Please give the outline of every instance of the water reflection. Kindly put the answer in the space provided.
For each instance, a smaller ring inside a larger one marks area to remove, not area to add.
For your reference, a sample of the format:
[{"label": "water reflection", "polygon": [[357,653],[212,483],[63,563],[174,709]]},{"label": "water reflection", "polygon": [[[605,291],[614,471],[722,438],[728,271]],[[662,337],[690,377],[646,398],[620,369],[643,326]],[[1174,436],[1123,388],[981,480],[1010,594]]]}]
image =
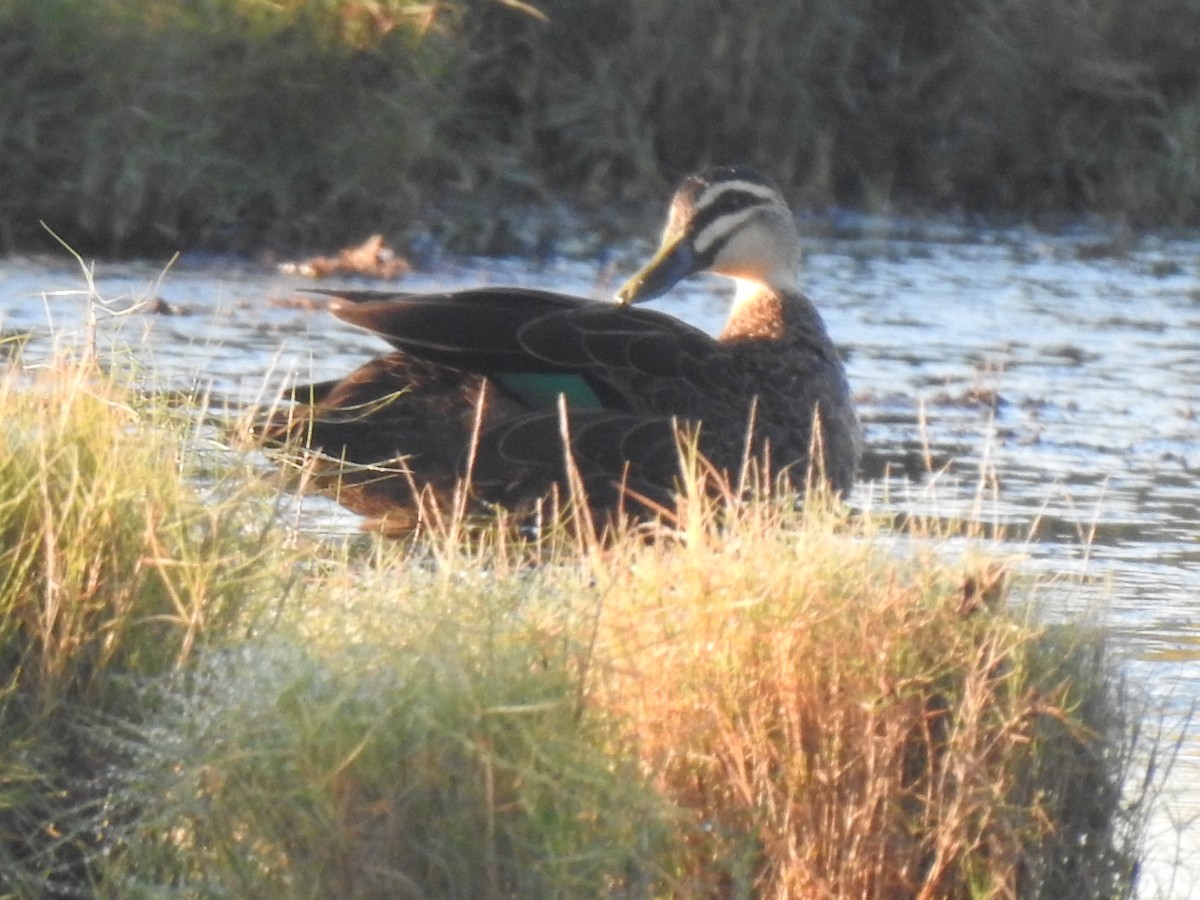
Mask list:
[{"label": "water reflection", "polygon": [[[1001,548],[1025,555],[1025,570],[1051,579],[1038,602],[1065,615],[1102,612],[1134,678],[1150,686],[1177,718],[1200,699],[1200,255],[1195,237],[1149,236],[1111,256],[1097,255],[1094,235],[1052,237],[1025,231],[974,233],[942,227],[887,239],[827,230],[809,237],[805,282],[847,358],[872,450],[857,502],[902,512],[975,517],[1008,536]],[[163,313],[101,319],[97,333],[101,347],[129,347],[167,385],[211,381],[215,390],[252,401],[286,378],[325,378],[343,374],[385,345],[340,323],[296,292],[297,281],[230,261],[184,259],[159,283],[162,267],[154,263],[97,267],[96,288],[110,302],[161,296]],[[51,338],[83,340],[87,324],[80,298],[44,292],[79,290],[83,279],[71,259],[0,261],[0,329],[34,334],[27,359],[50,354]],[[1200,863],[1200,735],[1186,737],[1171,788],[1181,796],[1172,812],[1184,823],[1155,822],[1162,832],[1143,896],[1188,896]],[[478,260],[404,280],[405,290],[448,289],[483,283],[524,283],[603,299],[609,292],[597,264],[563,261],[534,270],[518,260]],[[713,332],[721,328],[726,312],[722,282],[702,276],[653,305]],[[329,527],[349,527],[353,519],[318,500],[306,508]],[[1172,875],[1173,848],[1183,855],[1184,873]]]}]

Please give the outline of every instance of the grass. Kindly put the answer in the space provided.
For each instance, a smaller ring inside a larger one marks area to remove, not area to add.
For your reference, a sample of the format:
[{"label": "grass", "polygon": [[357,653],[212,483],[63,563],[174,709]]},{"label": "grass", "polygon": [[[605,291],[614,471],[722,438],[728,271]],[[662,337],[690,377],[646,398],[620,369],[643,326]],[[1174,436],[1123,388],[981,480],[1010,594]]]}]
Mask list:
[{"label": "grass", "polygon": [[[1130,875],[1130,846],[1080,835],[1101,820],[1112,824],[1120,792],[1112,770],[1095,755],[1102,744],[1115,751],[1123,724],[1095,688],[1107,682],[1096,637],[1052,635],[1003,607],[1001,569],[946,563],[939,540],[888,537],[809,513],[798,523],[788,513],[752,511],[729,528],[707,533],[684,553],[640,547],[630,565],[614,567],[621,597],[602,636],[606,673],[598,689],[604,708],[619,710],[646,772],[690,819],[682,896],[1021,896],[1116,896]],[[1077,838],[1104,852],[1085,860],[1072,845]]]},{"label": "grass", "polygon": [[1112,897],[1128,895],[1133,879],[1139,817],[1124,806],[1123,787],[1135,772],[1131,710],[1094,631],[1040,628],[1003,603],[1008,590],[992,567],[947,563],[935,539],[878,535],[818,509],[801,514],[761,504],[663,542],[628,541],[588,550],[513,544],[498,534],[475,544],[386,546],[321,561],[285,625],[154,689],[161,714],[135,737],[115,798],[130,812],[103,880],[111,896],[137,896],[184,882],[195,895],[486,897],[852,897]]},{"label": "grass", "polygon": [[722,6],[649,0],[615,9],[605,0],[573,0],[541,5],[510,0],[335,0],[196,0],[4,0],[0,5],[0,143],[0,248],[39,247],[43,219],[76,245],[113,253],[204,247],[251,252],[304,246],[329,250],[383,230],[392,244],[437,242],[478,252],[542,252],[564,235],[556,199],[596,212],[596,229],[605,230],[614,203],[635,210],[655,196],[653,216],[673,182],[686,172],[711,163],[749,161],[772,175],[799,204],[893,211],[985,212],[1051,219],[1093,211],[1142,226],[1200,223],[1200,71],[1196,44],[1200,15],[1193,0],[1008,1],[976,3],[763,0],[734,14]]},{"label": "grass", "polygon": [[0,885],[32,895],[60,881],[77,879],[86,848],[85,807],[97,799],[95,779],[111,761],[95,748],[88,729],[99,719],[136,720],[143,710],[137,680],[189,667],[207,646],[234,640],[249,627],[251,614],[274,594],[286,593],[286,573],[266,563],[278,550],[278,539],[246,485],[212,484],[207,497],[188,481],[195,462],[184,448],[181,422],[170,422],[164,410],[145,407],[120,377],[103,376],[91,361],[63,359],[53,365],[28,371],[11,361],[0,372],[0,405],[6,425],[0,433],[0,810]]},{"label": "grass", "polygon": [[0,374],[0,515],[4,579],[0,587],[0,895],[352,897],[1122,897],[1132,890],[1146,784],[1137,708],[1093,627],[1041,625],[1029,612],[1031,592],[1004,560],[962,558],[930,523],[892,532],[814,500],[799,512],[789,500],[689,501],[679,524],[651,541],[633,530],[603,543],[553,528],[536,540],[493,525],[468,531],[458,522],[399,541],[322,541],[287,533],[249,454],[231,452],[220,470],[197,478],[196,418],[143,400],[130,378],[69,358],[32,372],[12,361]]}]

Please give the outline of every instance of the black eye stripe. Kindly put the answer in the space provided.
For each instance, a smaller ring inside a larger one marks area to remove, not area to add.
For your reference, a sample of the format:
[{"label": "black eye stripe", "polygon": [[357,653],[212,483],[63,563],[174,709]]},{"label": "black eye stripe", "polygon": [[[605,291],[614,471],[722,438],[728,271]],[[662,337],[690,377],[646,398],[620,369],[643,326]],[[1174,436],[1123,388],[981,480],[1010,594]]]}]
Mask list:
[{"label": "black eye stripe", "polygon": [[774,184],[754,170],[741,166],[724,166],[691,176],[683,182],[674,199],[666,235],[673,238],[687,236],[701,263],[707,267],[729,242],[731,238],[757,216],[757,211],[767,211],[783,202]]},{"label": "black eye stripe", "polygon": [[755,206],[763,206],[767,205],[763,198],[749,193],[731,190],[721,194],[712,201],[697,208],[692,221],[691,230],[693,234],[698,234],[720,219],[737,213]]},{"label": "black eye stripe", "polygon": [[703,208],[722,214],[738,211],[752,205],[763,203],[763,198],[757,195],[735,189],[729,189],[720,194]]},{"label": "black eye stripe", "polygon": [[717,256],[728,242],[732,236],[732,232],[729,232],[716,239],[706,248],[702,251],[697,251],[697,257],[701,264],[700,268],[708,268],[713,264]]}]

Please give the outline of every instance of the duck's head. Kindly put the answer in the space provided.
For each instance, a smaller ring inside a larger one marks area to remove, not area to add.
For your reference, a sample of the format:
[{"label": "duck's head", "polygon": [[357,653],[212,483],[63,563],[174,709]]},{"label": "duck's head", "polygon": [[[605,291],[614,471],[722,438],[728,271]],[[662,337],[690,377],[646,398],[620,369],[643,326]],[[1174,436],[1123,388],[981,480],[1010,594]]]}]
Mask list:
[{"label": "duck's head", "polygon": [[748,166],[719,166],[686,177],[674,195],[658,252],[651,261],[622,286],[617,295],[618,303],[629,304],[655,299],[690,274],[706,270],[776,291],[794,289],[799,261],[799,240],[793,216],[775,183]]}]

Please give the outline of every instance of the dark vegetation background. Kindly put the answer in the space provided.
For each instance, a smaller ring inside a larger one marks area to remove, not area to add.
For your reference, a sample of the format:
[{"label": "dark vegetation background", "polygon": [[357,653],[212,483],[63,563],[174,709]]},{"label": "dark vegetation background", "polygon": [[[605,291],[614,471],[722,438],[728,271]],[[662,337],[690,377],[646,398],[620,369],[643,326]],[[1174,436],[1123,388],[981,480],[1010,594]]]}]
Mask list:
[{"label": "dark vegetation background", "polygon": [[36,249],[46,242],[40,219],[81,249],[121,254],[196,247],[240,251],[329,247],[381,230],[396,242],[428,234],[456,250],[511,252],[530,249],[525,211],[541,210],[543,230],[556,227],[544,210],[557,208],[597,215],[659,207],[678,176],[713,162],[749,161],[778,179],[797,205],[893,212],[977,212],[1056,219],[1091,211],[1140,226],[1200,224],[1200,2],[1196,0],[536,0],[189,0],[0,0],[0,250]]}]

